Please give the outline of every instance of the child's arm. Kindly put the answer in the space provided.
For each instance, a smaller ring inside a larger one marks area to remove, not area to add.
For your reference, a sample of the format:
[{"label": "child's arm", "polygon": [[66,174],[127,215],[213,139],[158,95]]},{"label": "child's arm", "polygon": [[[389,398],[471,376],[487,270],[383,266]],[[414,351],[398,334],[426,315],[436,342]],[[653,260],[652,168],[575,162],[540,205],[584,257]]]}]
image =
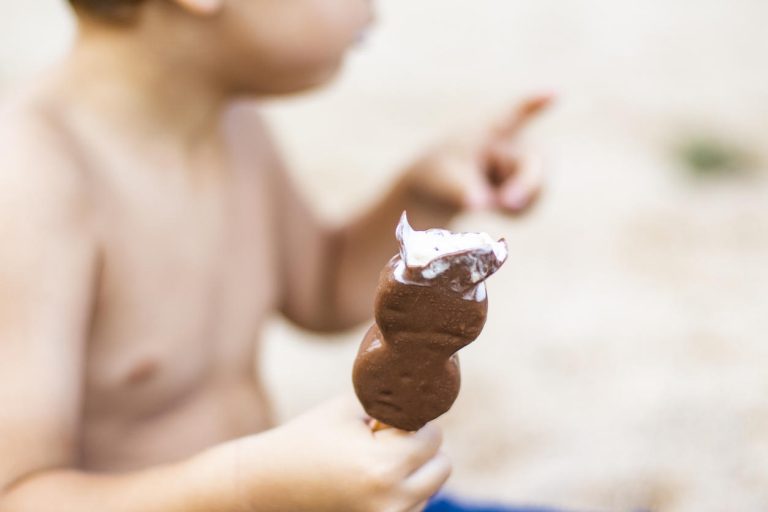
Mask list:
[{"label": "child's arm", "polygon": [[431,496],[446,480],[451,466],[437,453],[441,436],[433,426],[413,435],[393,432],[372,435],[353,399],[327,405],[279,429],[219,446],[186,461],[127,474],[95,474],[78,471],[78,448],[83,391],[85,346],[99,257],[85,176],[52,134],[15,125],[13,134],[0,133],[0,297],[0,512],[81,511],[124,512],[294,511],[298,512],[406,510]]},{"label": "child's arm", "polygon": [[[71,465],[77,457],[74,448],[78,430],[77,414],[81,407],[84,343],[90,312],[97,256],[84,185],[75,163],[62,154],[61,142],[51,133],[26,121],[6,122],[0,138],[0,310],[0,491],[25,475],[49,468]],[[33,148],[31,141],[38,141],[39,145]]]},{"label": "child's arm", "polygon": [[[451,467],[446,457],[438,452],[442,439],[439,429],[429,425],[415,434],[391,429],[372,434],[354,397],[350,396],[326,404],[282,427],[262,434],[220,445],[184,462],[126,474],[92,474],[73,470],[49,468],[22,475],[14,482],[0,489],[0,512],[38,512],[46,510],[61,512],[97,511],[102,512],[340,512],[417,512],[442,486],[450,475]],[[13,466],[1,458],[0,465],[7,472]]]},{"label": "child's arm", "polygon": [[542,179],[540,165],[528,155],[520,154],[517,138],[520,130],[549,105],[552,96],[544,95],[531,98],[519,105],[505,122],[472,140],[464,140],[433,150],[406,171],[401,179],[367,212],[341,228],[331,229],[316,222],[291,187],[283,171],[280,217],[283,221],[281,234],[286,241],[282,254],[285,293],[283,309],[292,320],[307,328],[323,331],[345,328],[369,318],[379,270],[397,250],[393,232],[401,213],[406,209],[413,224],[421,229],[444,226],[463,209],[496,209],[515,214],[525,211],[539,194]]},{"label": "child's arm", "polygon": [[360,322],[370,318],[375,287],[382,267],[398,250],[394,235],[395,223],[405,209],[417,226],[441,226],[446,224],[460,209],[442,201],[431,201],[415,191],[408,178],[403,178],[388,191],[373,208],[345,226],[335,227],[325,225],[314,216],[290,181],[286,170],[277,174],[279,205],[278,222],[282,244],[279,256],[282,272],[281,279],[283,292],[281,310],[290,320],[302,327],[319,332],[330,332],[351,327]]},{"label": "child's arm", "polygon": [[254,510],[236,502],[233,481],[213,472],[218,469],[231,478],[232,472],[223,460],[214,461],[209,456],[204,467],[200,461],[191,461],[182,464],[122,475],[98,475],[63,469],[42,471],[26,476],[4,491],[0,497],[0,512],[36,512],[53,509],[59,512],[78,512],[85,511],[118,512],[140,511],[145,512],[200,512]]}]

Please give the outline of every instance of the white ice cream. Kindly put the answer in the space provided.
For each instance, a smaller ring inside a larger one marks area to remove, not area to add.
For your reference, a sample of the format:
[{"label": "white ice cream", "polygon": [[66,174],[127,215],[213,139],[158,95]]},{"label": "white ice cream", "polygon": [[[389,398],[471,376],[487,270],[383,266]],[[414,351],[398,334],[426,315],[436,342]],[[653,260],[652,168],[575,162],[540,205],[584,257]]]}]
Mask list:
[{"label": "white ice cream", "polygon": [[[417,231],[412,229],[404,213],[398,229],[398,236],[403,242],[405,264],[410,267],[425,267],[434,260],[448,254],[469,250],[482,250],[493,251],[497,259],[501,261],[505,260],[507,256],[507,248],[504,242],[496,241],[486,233],[454,233],[450,231],[441,229],[432,229],[425,231]],[[434,269],[436,276],[442,271]]]},{"label": "white ice cream", "polygon": [[[499,262],[505,261],[508,255],[506,243],[502,241],[496,241],[489,235],[485,233],[454,233],[450,231],[441,229],[433,229],[425,231],[415,231],[409,224],[405,212],[398,226],[397,233],[398,238],[401,242],[401,252],[402,260],[395,269],[395,278],[401,282],[409,282],[405,276],[406,267],[420,269],[421,276],[428,281],[434,279],[450,268],[449,262],[439,258],[450,254],[468,251],[487,254],[491,252]],[[471,280],[479,284],[467,293],[465,299],[481,301],[485,299],[486,290],[484,283],[480,282],[487,274],[482,273],[478,265],[469,265],[472,275]]]}]

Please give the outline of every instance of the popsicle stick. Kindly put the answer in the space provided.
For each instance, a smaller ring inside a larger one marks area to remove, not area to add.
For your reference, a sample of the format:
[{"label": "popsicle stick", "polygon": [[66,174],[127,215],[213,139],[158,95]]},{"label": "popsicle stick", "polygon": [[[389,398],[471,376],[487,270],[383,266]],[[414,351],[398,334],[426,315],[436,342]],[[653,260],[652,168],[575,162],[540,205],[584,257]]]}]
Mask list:
[{"label": "popsicle stick", "polygon": [[370,427],[373,433],[392,428],[388,425],[375,419],[371,419],[369,423],[369,427]]}]

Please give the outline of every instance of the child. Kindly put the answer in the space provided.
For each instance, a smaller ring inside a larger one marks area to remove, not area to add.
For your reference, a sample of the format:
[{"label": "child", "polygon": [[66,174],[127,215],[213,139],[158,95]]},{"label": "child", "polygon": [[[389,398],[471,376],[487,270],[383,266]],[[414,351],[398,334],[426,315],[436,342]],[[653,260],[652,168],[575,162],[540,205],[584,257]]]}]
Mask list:
[{"label": "child", "polygon": [[395,251],[391,230],[405,208],[417,226],[441,226],[463,208],[497,208],[514,214],[525,209],[537,194],[539,182],[536,170],[519,159],[512,139],[523,120],[546,102],[536,101],[474,146],[434,150],[409,169],[386,196],[365,215],[339,230],[316,223],[293,189],[255,106],[237,100],[297,92],[327,83],[372,19],[368,0],[71,0],[79,18],[79,38],[67,59],[44,79],[6,104],[0,125],[0,508],[1,512],[350,511],[418,511],[449,477],[450,463],[439,451],[442,435],[434,425],[412,434],[389,430],[372,434],[353,398],[342,396],[283,426],[273,429],[268,400],[252,365],[263,320],[276,309],[303,327],[326,332],[354,325],[368,317],[379,268]]}]

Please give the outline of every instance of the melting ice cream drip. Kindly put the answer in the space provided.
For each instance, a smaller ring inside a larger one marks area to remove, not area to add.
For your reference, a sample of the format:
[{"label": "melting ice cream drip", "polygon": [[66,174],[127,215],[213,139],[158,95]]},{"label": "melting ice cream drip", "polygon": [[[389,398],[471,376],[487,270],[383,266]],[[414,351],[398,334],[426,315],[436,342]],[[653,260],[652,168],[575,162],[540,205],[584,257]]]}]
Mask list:
[{"label": "melting ice cream drip", "polygon": [[463,294],[465,299],[483,301],[486,297],[484,281],[499,269],[509,256],[505,240],[496,241],[485,233],[455,233],[442,229],[432,229],[425,231],[416,231],[410,225],[404,211],[396,232],[397,238],[400,244],[400,258],[395,269],[395,278],[400,282],[425,286],[433,285],[436,280],[447,277],[450,289]]}]

